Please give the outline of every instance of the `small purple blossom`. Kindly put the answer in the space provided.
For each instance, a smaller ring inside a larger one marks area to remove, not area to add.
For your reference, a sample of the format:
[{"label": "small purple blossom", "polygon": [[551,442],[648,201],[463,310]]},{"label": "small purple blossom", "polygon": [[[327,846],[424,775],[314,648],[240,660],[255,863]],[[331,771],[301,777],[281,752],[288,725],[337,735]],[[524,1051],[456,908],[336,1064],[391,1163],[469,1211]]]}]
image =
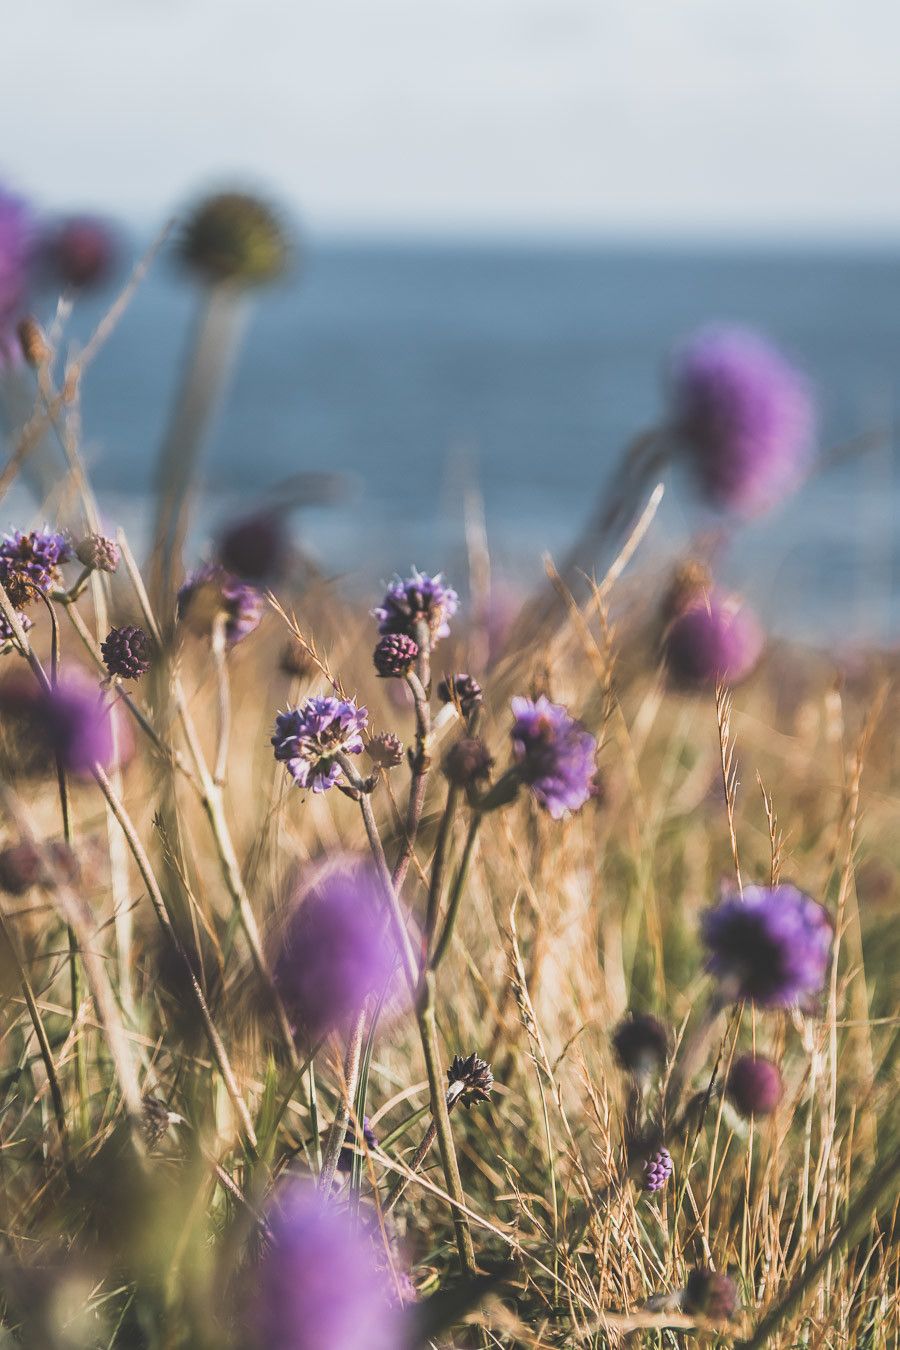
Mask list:
[{"label": "small purple blossom", "polygon": [[662,1190],[666,1185],[673,1172],[673,1162],[670,1154],[665,1147],[660,1147],[644,1162],[642,1177],[644,1189],[650,1193]]},{"label": "small purple blossom", "polygon": [[275,509],[261,510],[231,521],[224,529],[220,537],[217,550],[219,560],[223,567],[235,575],[249,582],[261,585],[272,581],[285,572],[290,556],[291,546],[284,513]]},{"label": "small purple blossom", "polygon": [[745,1054],[735,1060],[729,1073],[726,1088],[727,1097],[739,1114],[747,1118],[771,1114],[779,1104],[784,1088],[782,1077],[778,1066],[765,1057]]},{"label": "small purple blossom", "polygon": [[399,633],[382,635],[374,649],[373,660],[377,675],[382,678],[400,678],[407,674],[414,664],[419,654],[419,648],[415,640],[406,634]]},{"label": "small purple blossom", "polygon": [[297,785],[321,793],[334,786],[341,774],[341,768],[335,757],[337,753],[360,754],[364,747],[361,733],[367,726],[368,715],[366,707],[357,707],[355,701],[329,696],[311,696],[297,707],[277,714],[274,734],[271,739],[276,760],[283,762]]},{"label": "small purple blossom", "polygon": [[778,350],[757,333],[740,327],[714,326],[697,332],[675,355],[672,370],[673,415],[703,494],[717,507],[748,516],[770,508],[797,485],[808,464],[814,439],[815,405],[807,381]]},{"label": "small purple blossom", "polygon": [[253,1346],[263,1350],[402,1350],[412,1343],[403,1311],[393,1300],[389,1274],[376,1266],[374,1245],[361,1227],[354,1224],[349,1213],[317,1190],[311,1181],[295,1177],[282,1181],[266,1214],[269,1241],[255,1275],[250,1325]]},{"label": "small purple blossom", "polygon": [[147,634],[140,626],[127,625],[122,627],[113,627],[101,645],[101,653],[106,667],[110,675],[129,680],[136,680],[148,672],[152,662],[152,644]]},{"label": "small purple blossom", "polygon": [[410,577],[402,579],[398,576],[390,583],[382,603],[371,612],[378,621],[380,634],[404,634],[415,639],[417,635],[417,625],[424,622],[428,626],[432,645],[450,633],[448,620],[456,613],[459,601],[457,593],[444,582],[442,572],[432,577],[413,568]]},{"label": "small purple blossom", "polygon": [[736,601],[713,592],[692,601],[674,618],[667,630],[664,641],[664,652],[667,669],[674,683],[685,689],[711,687],[720,681],[735,684],[748,676],[758,663],[765,644],[763,631],[753,611]]},{"label": "small purple blossom", "polygon": [[52,279],[57,280],[63,285],[79,289],[89,289],[101,286],[109,279],[116,265],[120,245],[115,230],[107,221],[88,216],[75,216],[65,219],[51,229],[43,242],[43,262]]},{"label": "small purple blossom", "polygon": [[521,778],[531,789],[538,801],[554,819],[559,819],[568,811],[576,811],[591,798],[595,771],[596,739],[560,705],[552,703],[543,695],[535,702],[523,697],[513,697],[511,705],[515,720],[512,730],[513,755]]},{"label": "small purple blossom", "polygon": [[382,918],[378,881],[371,864],[359,862],[318,869],[303,880],[293,896],[274,963],[275,982],[298,1038],[311,1045],[332,1031],[346,1027],[370,995],[383,989],[394,973],[396,949]]},{"label": "small purple blossom", "polygon": [[723,995],[734,1002],[746,999],[765,1007],[776,1008],[808,1004],[823,987],[830,958],[833,933],[831,921],[824,907],[791,884],[781,884],[774,887],[748,886],[740,895],[730,895],[702,916],[702,937],[708,952],[707,969],[719,980]]},{"label": "small purple blossom", "polygon": [[223,616],[225,641],[230,646],[234,646],[258,627],[265,609],[264,596],[252,586],[215,564],[208,564],[196,570],[179,589],[177,600],[178,617],[200,635],[210,634],[217,619]]},{"label": "small purple blossom", "polygon": [[53,768],[57,758],[66,772],[76,777],[89,777],[95,763],[106,769],[112,762],[114,755],[114,740],[110,710],[103,700],[96,685],[82,673],[73,670],[61,674],[57,683],[47,690],[34,681],[11,676],[0,687],[0,713],[17,725],[27,752],[27,767],[46,772]]},{"label": "small purple blossom", "polygon": [[73,557],[71,545],[63,534],[45,529],[26,533],[17,530],[5,535],[0,543],[0,579],[14,603],[23,604],[37,592],[46,594],[61,582],[60,567]]}]

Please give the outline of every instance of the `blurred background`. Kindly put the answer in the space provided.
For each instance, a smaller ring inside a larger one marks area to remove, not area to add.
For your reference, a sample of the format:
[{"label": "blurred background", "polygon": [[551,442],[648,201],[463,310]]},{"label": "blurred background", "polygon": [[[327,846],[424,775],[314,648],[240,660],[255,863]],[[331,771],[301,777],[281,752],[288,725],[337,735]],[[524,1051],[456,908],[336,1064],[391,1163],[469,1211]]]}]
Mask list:
[{"label": "blurred background", "polygon": [[[467,531],[483,512],[498,594],[520,592],[541,577],[541,552],[564,553],[625,444],[664,410],[666,363],[674,342],[709,319],[758,326],[810,373],[819,396],[821,456],[839,459],[781,509],[740,530],[721,563],[776,631],[820,642],[892,642],[900,631],[895,540],[897,500],[893,431],[900,380],[899,8],[885,0],[693,0],[455,0],[452,5],[363,0],[46,0],[19,8],[3,35],[1,184],[48,213],[99,213],[118,227],[117,276],[77,295],[64,341],[83,342],[161,226],[207,191],[232,186],[261,193],[298,239],[286,278],[254,295],[238,356],[204,449],[202,500],[189,545],[196,557],[222,523],[299,472],[343,474],[339,497],[295,515],[294,530],[324,571],[371,595],[374,580],[413,563],[464,580]],[[164,250],[84,384],[84,450],[105,512],[148,545],[152,519],[146,503],[195,320],[196,292]],[[660,559],[712,525],[675,476],[654,529]],[[4,529],[33,509],[18,486],[5,503]],[[45,289],[34,307],[49,323],[56,298]]]}]

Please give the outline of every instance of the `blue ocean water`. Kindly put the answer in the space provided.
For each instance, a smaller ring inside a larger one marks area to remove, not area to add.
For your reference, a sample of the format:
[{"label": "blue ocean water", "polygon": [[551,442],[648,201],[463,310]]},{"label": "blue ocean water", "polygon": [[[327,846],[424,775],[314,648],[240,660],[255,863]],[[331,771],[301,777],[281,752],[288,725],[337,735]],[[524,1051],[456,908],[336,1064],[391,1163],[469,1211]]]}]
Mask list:
[{"label": "blue ocean water", "polygon": [[[895,542],[898,498],[892,432],[900,389],[900,252],[593,246],[359,244],[310,241],[297,276],[254,300],[235,376],[203,461],[207,495],[200,533],[293,472],[324,469],[348,474],[353,490],[340,504],[299,515],[298,527],[325,567],[365,584],[413,561],[423,568],[463,569],[463,489],[474,482],[483,496],[488,535],[498,568],[522,583],[538,577],[542,551],[564,552],[625,442],[661,414],[666,353],[680,336],[708,320],[735,320],[758,326],[784,345],[812,375],[821,401],[821,445],[827,450],[863,433],[883,431],[878,447],[814,480],[787,508],[743,530],[730,552],[726,568],[777,628],[812,636],[884,639],[900,630]],[[111,513],[139,522],[188,336],[195,296],[162,262],[144,285],[84,385],[85,436],[95,482]],[[708,523],[677,481],[664,502],[655,534],[671,548]],[[71,322],[73,335],[90,331],[101,302],[83,303]]]}]

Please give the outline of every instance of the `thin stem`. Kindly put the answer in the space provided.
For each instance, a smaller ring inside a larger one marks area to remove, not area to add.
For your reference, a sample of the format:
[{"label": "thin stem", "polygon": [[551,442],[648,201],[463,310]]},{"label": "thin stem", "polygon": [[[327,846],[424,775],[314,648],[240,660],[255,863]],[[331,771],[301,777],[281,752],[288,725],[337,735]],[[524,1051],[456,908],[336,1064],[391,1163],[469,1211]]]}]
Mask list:
[{"label": "thin stem", "polygon": [[123,805],[116,797],[105,773],[99,765],[94,765],[93,774],[125,836],[163,932],[186,975],[214,1059],[224,1082],[250,1151],[255,1157],[258,1147],[254,1127],[247,1107],[242,1097],[224,1045],[215,1026],[207,1004],[189,958],[174,928],[150,862],[134,826]]},{"label": "thin stem", "polygon": [[431,969],[436,969],[443,959],[451,943],[464,889],[470,863],[482,817],[482,812],[474,812],[471,818],[462,856],[450,896],[444,926],[430,962]]},{"label": "thin stem", "polygon": [[440,822],[432,863],[425,925],[426,949],[430,951],[436,927],[440,905],[448,840],[459,796],[459,790],[452,782],[448,787],[445,809]]},{"label": "thin stem", "polygon": [[431,633],[427,623],[421,620],[416,626],[416,639],[419,649],[415,670],[408,673],[406,679],[413,696],[416,722],[416,740],[410,789],[405,822],[405,837],[392,874],[393,883],[399,894],[402,890],[412,857],[425,800],[428,770],[430,766],[429,745],[431,730],[431,715],[429,702]]},{"label": "thin stem", "polygon": [[319,1180],[319,1187],[327,1195],[330,1191],[340,1154],[344,1146],[351,1113],[351,1106],[357,1090],[362,1056],[362,1046],[366,1020],[365,1006],[359,1013],[351,1029],[344,1061],[340,1103],[327,1137]]},{"label": "thin stem", "polygon": [[223,788],[225,781],[229,749],[231,720],[231,709],[230,686],[226,659],[227,651],[225,637],[225,617],[220,613],[216,618],[213,628],[211,645],[216,674],[218,702],[218,725],[217,748],[213,780],[216,787]]}]

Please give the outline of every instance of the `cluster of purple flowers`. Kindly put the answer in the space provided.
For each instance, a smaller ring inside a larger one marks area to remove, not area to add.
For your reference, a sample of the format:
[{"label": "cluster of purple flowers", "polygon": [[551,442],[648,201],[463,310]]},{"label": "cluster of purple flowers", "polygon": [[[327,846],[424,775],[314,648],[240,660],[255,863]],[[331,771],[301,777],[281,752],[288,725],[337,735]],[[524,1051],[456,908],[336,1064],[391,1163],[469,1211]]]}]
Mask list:
[{"label": "cluster of purple flowers", "polygon": [[177,608],[179,618],[200,635],[210,635],[217,620],[223,620],[225,641],[230,646],[234,646],[257,628],[265,611],[265,599],[258,590],[216,564],[206,564],[191,574],[178,591]]},{"label": "cluster of purple flowers", "polygon": [[16,530],[5,535],[0,543],[0,580],[16,608],[22,608],[40,593],[47,594],[61,582],[60,567],[73,557],[72,546],[63,534],[45,529],[26,533]]},{"label": "cluster of purple flowers", "polygon": [[292,898],[274,962],[274,978],[298,1038],[312,1044],[333,1030],[344,1028],[370,995],[381,991],[391,979],[395,966],[396,948],[385,927],[381,911],[379,885],[372,866],[357,860],[320,868],[303,878]]},{"label": "cluster of purple flowers", "polygon": [[815,431],[814,405],[808,383],[780,352],[758,334],[740,327],[710,327],[699,332],[676,353],[672,366],[673,422],[683,441],[700,488],[714,506],[749,516],[771,507],[798,484],[809,462]]},{"label": "cluster of purple flowers", "polygon": [[707,968],[718,979],[723,996],[733,1001],[749,1000],[765,1008],[784,1008],[794,1005],[807,1006],[823,987],[831,955],[833,926],[825,908],[791,884],[781,884],[774,887],[746,886],[742,895],[730,895],[704,914],[701,933],[708,952]]},{"label": "cluster of purple flowers", "polygon": [[341,768],[336,758],[336,754],[360,754],[364,747],[362,736],[368,721],[367,709],[358,707],[354,701],[330,696],[311,696],[297,707],[277,714],[274,734],[271,739],[276,760],[283,762],[297,785],[321,793],[334,786],[341,774]]},{"label": "cluster of purple flowers", "polygon": [[538,802],[555,819],[559,819],[568,811],[577,811],[593,795],[597,741],[562,705],[554,704],[542,695],[536,702],[523,697],[512,698],[511,705],[515,721],[511,732],[514,758],[519,776],[530,788]]},{"label": "cluster of purple flowers", "polygon": [[432,645],[450,634],[449,620],[457,611],[459,600],[457,593],[446,584],[441,573],[431,576],[413,568],[409,578],[403,579],[398,576],[390,583],[381,605],[373,609],[373,615],[378,621],[380,634],[404,634],[415,640],[419,624],[427,625]]}]

